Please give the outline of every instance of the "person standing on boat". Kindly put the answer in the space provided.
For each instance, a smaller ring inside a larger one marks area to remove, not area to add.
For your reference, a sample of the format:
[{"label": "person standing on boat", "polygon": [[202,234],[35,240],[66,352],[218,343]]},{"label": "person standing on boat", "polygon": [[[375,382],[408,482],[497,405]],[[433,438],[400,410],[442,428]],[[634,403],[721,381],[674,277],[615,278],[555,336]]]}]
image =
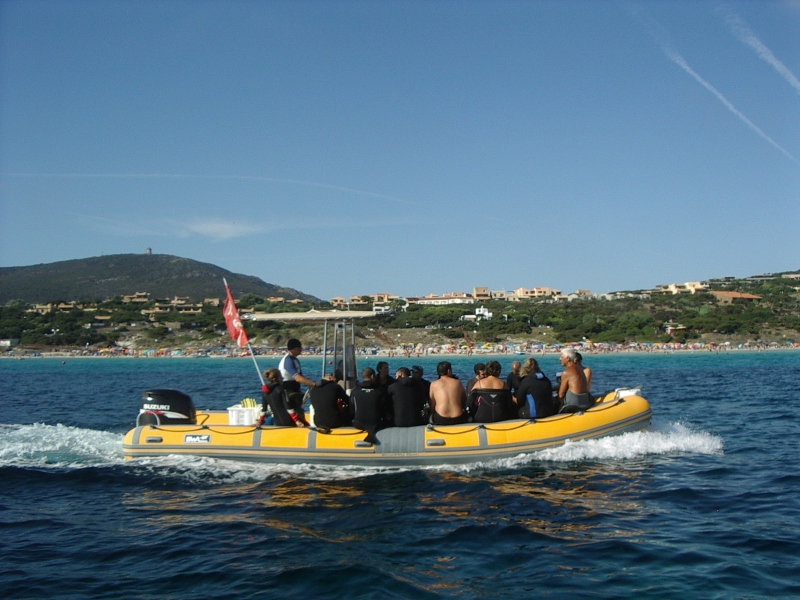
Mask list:
[{"label": "person standing on boat", "polygon": [[289,393],[296,393],[301,392],[300,385],[305,385],[309,387],[314,387],[315,383],[303,375],[300,363],[297,357],[302,353],[302,343],[298,340],[292,337],[287,344],[287,352],[281,360],[278,367],[283,379],[283,387]]},{"label": "person standing on boat", "polygon": [[442,360],[437,366],[437,373],[439,378],[431,383],[430,392],[430,406],[432,423],[440,425],[467,423],[468,416],[465,410],[466,402],[466,392],[460,381],[453,375],[451,363]]},{"label": "person standing on boat", "polygon": [[583,370],[578,368],[576,357],[576,352],[572,347],[562,349],[560,356],[560,362],[564,369],[562,373],[559,389],[559,397],[565,406],[569,405],[576,406],[582,409],[589,408],[592,404],[588,391],[586,379]]}]

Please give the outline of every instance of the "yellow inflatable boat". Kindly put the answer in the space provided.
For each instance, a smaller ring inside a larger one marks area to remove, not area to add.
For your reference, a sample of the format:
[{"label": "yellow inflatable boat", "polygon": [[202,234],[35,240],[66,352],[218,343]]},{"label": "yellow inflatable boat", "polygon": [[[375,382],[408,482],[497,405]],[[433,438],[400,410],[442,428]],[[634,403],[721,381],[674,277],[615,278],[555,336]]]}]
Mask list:
[{"label": "yellow inflatable boat", "polygon": [[[597,438],[646,429],[651,421],[651,408],[638,389],[617,390],[606,395],[585,411],[556,415],[541,419],[440,426],[392,427],[376,432],[376,444],[366,440],[366,432],[350,427],[322,431],[312,427],[256,426],[258,409],[251,398],[249,405],[232,407],[226,411],[196,410],[190,397],[177,391],[159,389],[145,392],[136,427],[125,435],[122,451],[127,458],[173,455],[189,455],[243,461],[295,464],[301,463],[318,464],[381,466],[459,464],[506,458],[578,440]],[[342,365],[345,390],[357,379],[354,319],[376,316],[370,312],[311,311],[307,313],[257,314],[258,319],[324,322],[322,372],[324,376],[329,364]],[[329,323],[332,327],[332,361],[328,360]]]},{"label": "yellow inflatable boat", "polygon": [[229,411],[195,411],[190,401],[181,408],[176,406],[184,395],[170,390],[149,391],[152,410],[161,416],[147,423],[148,409],[143,409],[137,426],[125,435],[122,451],[127,458],[173,455],[189,455],[243,461],[294,464],[298,463],[379,466],[459,464],[511,457],[572,441],[597,438],[642,430],[651,423],[650,404],[634,390],[618,390],[607,395],[585,411],[532,420],[512,420],[493,423],[474,423],[444,426],[430,425],[404,428],[394,427],[377,431],[377,444],[366,441],[364,431],[350,427],[333,429],[327,432],[311,428],[241,425],[232,425],[236,420]]}]

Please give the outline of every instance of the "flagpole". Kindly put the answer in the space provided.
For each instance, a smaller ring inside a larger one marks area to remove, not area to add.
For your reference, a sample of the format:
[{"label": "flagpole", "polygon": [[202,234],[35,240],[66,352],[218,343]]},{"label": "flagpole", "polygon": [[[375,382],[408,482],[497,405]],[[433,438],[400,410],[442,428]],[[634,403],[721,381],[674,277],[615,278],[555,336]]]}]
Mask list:
[{"label": "flagpole", "polygon": [[254,355],[254,353],[251,345],[248,340],[247,346],[254,363],[256,369],[262,386],[262,388],[266,385],[262,373]]},{"label": "flagpole", "polygon": [[[226,280],[223,276],[223,281],[226,291],[226,301],[223,309],[223,313],[229,333],[233,339],[237,341],[237,346],[241,348],[240,338],[243,336],[259,377],[262,388],[266,386],[265,381],[255,357],[252,347],[247,337],[240,319],[233,298]],[[231,305],[230,314],[226,314],[228,312],[228,301]]]}]

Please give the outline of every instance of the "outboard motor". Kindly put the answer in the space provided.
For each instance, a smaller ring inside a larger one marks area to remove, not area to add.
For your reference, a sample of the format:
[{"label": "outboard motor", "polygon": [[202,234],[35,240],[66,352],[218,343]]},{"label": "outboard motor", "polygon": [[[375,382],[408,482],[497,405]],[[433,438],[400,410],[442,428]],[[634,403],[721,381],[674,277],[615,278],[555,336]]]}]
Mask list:
[{"label": "outboard motor", "polygon": [[150,425],[196,424],[196,410],[191,397],[179,391],[168,389],[155,389],[142,392],[142,403],[137,420],[137,426]]}]

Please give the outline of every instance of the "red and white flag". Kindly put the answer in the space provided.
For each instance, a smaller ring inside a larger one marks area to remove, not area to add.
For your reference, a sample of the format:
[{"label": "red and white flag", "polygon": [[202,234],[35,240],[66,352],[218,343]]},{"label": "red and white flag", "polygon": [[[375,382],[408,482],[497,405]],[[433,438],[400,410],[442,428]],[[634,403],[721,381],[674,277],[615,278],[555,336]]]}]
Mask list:
[{"label": "red and white flag", "polygon": [[232,339],[236,341],[238,346],[244,348],[248,343],[248,339],[241,320],[236,306],[227,282],[223,280],[225,285],[226,293],[226,297],[224,305],[223,312],[228,332]]}]

